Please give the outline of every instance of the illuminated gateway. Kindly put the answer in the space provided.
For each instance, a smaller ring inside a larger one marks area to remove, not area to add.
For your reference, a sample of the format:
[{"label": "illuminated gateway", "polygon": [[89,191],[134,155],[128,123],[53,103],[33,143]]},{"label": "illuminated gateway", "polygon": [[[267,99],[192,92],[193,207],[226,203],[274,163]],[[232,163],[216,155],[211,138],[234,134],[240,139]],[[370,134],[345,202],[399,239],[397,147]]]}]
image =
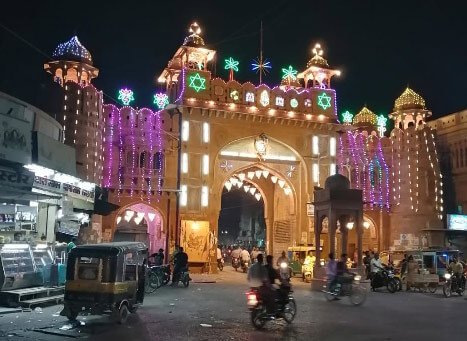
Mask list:
[{"label": "illuminated gateway", "polygon": [[[344,113],[344,123],[340,123],[337,114],[335,91],[331,87],[331,78],[341,73],[329,66],[318,43],[313,50],[313,55],[302,72],[284,66],[281,85],[273,87],[237,82],[234,77],[238,61],[226,60],[230,72],[228,81],[213,76],[213,62],[216,52],[205,45],[199,26],[194,22],[189,34],[156,80],[166,86],[166,94],[156,94],[155,101],[163,109],[159,111],[102,104],[102,94],[89,84],[98,73],[90,54],[75,37],[58,47],[54,55],[57,60],[46,64],[45,68],[65,89],[62,123],[66,132],[65,142],[75,146],[80,157],[81,175],[94,180],[109,190],[109,200],[121,208],[102,219],[102,240],[122,240],[130,237],[147,241],[152,253],[160,247],[171,251],[177,242],[184,246],[194,266],[214,271],[215,249],[218,239],[218,224],[222,194],[226,191],[243,191],[264,203],[265,245],[269,253],[277,255],[289,247],[314,243],[314,227],[318,222],[313,216],[313,195],[315,187],[321,187],[336,170],[349,178],[351,188],[362,189],[365,209],[362,222],[354,222],[347,216],[337,217],[340,228],[351,228],[353,222],[362,227],[363,249],[373,248],[381,250],[393,247],[412,247],[423,242],[436,244],[442,215],[442,180],[435,151],[433,133],[424,123],[429,114],[422,98],[408,88],[397,100],[391,117],[397,126],[388,137],[379,137],[384,134],[383,119],[365,108],[354,117],[349,113]],[[330,238],[340,238],[340,233],[328,235],[325,218],[323,232],[320,237],[324,252],[328,252]],[[357,247],[356,228],[349,233],[348,252],[353,253]],[[130,104],[132,94],[128,89],[119,94]]]}]

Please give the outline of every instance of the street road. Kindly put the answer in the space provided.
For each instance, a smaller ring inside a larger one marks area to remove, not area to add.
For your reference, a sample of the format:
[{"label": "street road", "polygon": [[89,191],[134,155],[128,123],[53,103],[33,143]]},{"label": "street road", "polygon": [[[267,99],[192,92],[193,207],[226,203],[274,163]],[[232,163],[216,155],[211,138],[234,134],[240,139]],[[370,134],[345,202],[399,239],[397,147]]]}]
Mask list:
[{"label": "street road", "polygon": [[123,340],[184,340],[318,340],[412,340],[448,340],[467,340],[467,301],[461,297],[444,298],[440,289],[436,294],[407,292],[389,293],[385,291],[374,293],[369,292],[366,302],[360,307],[351,306],[347,298],[328,303],[320,292],[311,292],[309,284],[303,284],[299,278],[293,280],[294,295],[297,301],[298,315],[291,326],[281,322],[269,322],[264,331],[256,331],[250,323],[246,302],[245,293],[248,288],[245,275],[227,266],[220,275],[192,276],[196,279],[216,280],[216,283],[191,283],[188,288],[163,287],[145,299],[145,303],[136,314],[131,315],[126,325],[118,325],[110,321],[108,317],[79,316],[79,324],[72,325],[63,317],[57,315],[63,306],[54,306],[32,311],[0,316],[0,340],[71,340],[75,338],[116,341]]}]

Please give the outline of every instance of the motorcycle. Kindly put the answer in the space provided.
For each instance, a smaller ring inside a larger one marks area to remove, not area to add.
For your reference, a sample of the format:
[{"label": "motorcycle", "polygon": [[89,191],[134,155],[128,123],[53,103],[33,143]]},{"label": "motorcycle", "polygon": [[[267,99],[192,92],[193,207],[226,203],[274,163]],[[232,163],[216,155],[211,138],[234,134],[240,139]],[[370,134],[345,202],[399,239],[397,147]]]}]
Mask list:
[{"label": "motorcycle", "polygon": [[282,262],[280,263],[279,274],[282,281],[290,282],[291,275],[291,270],[288,263],[286,262]]},{"label": "motorcycle", "polygon": [[247,273],[249,266],[250,261],[249,263],[249,261],[245,261],[241,260],[241,266],[243,273]]},{"label": "motorcycle", "polygon": [[443,287],[443,293],[446,298],[452,297],[452,293],[456,293],[460,296],[462,296],[465,290],[465,276],[463,273],[461,277],[454,275],[450,273],[445,273],[444,277],[445,277],[446,281]]},{"label": "motorcycle", "polygon": [[222,258],[220,259],[218,259],[217,262],[218,269],[221,271],[223,271],[224,263],[224,259]]},{"label": "motorcycle", "polygon": [[371,290],[374,291],[378,288],[386,286],[388,290],[390,293],[394,293],[398,290],[399,286],[398,282],[395,278],[394,273],[392,270],[386,269],[380,269],[382,270],[378,273],[373,274],[373,277],[371,281]]},{"label": "motorcycle", "polygon": [[[193,279],[190,278],[189,271],[190,270],[186,269],[180,272],[178,282],[176,283],[177,287],[180,282],[181,282],[185,288],[189,286],[189,282]],[[172,285],[174,285],[173,282]]]},{"label": "motorcycle", "polygon": [[237,270],[240,266],[240,259],[237,257],[232,257],[232,266],[235,270],[236,272]]},{"label": "motorcycle", "polygon": [[147,294],[151,294],[155,292],[162,284],[161,279],[157,272],[156,266],[147,266],[146,271],[146,275],[144,292]]},{"label": "motorcycle", "polygon": [[272,313],[268,313],[265,304],[261,298],[260,292],[260,288],[253,288],[248,292],[246,293],[247,297],[247,305],[251,313],[251,322],[256,329],[262,329],[267,322],[272,320],[281,319],[285,320],[289,325],[293,321],[296,315],[297,311],[296,303],[292,295],[292,291],[289,284],[283,282],[277,292],[277,297],[274,303],[274,310]]},{"label": "motorcycle", "polygon": [[360,283],[361,279],[361,276],[357,274],[351,274],[348,278],[340,283],[339,282],[331,285],[331,282],[328,283],[325,290],[321,290],[325,294],[325,298],[329,301],[331,301],[341,296],[348,296],[352,304],[356,306],[361,305],[366,299],[366,290],[364,286]]}]

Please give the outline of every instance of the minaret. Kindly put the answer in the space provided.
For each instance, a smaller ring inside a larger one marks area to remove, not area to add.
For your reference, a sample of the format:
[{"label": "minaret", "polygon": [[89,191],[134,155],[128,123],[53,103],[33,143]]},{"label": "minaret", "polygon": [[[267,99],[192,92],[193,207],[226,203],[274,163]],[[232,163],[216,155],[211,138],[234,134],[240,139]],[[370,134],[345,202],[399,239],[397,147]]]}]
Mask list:
[{"label": "minaret", "polygon": [[341,72],[330,67],[326,59],[322,57],[323,55],[323,50],[318,42],[311,51],[315,55],[308,61],[306,70],[298,74],[297,77],[299,80],[303,80],[306,89],[311,87],[316,88],[331,89],[331,78],[335,75],[340,76]]},{"label": "minaret", "polygon": [[177,93],[176,85],[183,68],[200,70],[201,71],[208,71],[208,63],[215,57],[216,51],[208,49],[205,44],[204,39],[200,36],[201,32],[201,29],[195,21],[189,28],[189,35],[184,40],[183,44],[178,49],[164,70],[157,78],[157,83],[165,83],[167,88],[167,93],[172,101],[176,99]]},{"label": "minaret", "polygon": [[419,129],[423,128],[426,123],[426,119],[432,115],[431,111],[426,110],[425,101],[421,96],[411,89],[408,86],[403,93],[395,101],[393,113],[389,114],[389,117],[395,121],[395,127],[405,130],[412,125]]},{"label": "minaret", "polygon": [[52,56],[56,59],[44,64],[44,69],[54,77],[54,81],[60,84],[63,88],[62,111],[56,119],[62,124],[64,134],[63,139],[64,143],[76,149],[76,163],[77,175],[83,179],[100,185],[102,172],[102,142],[103,118],[102,114],[103,96],[102,92],[95,89],[91,84],[91,80],[97,77],[99,70],[93,66],[92,56],[89,52],[79,41],[75,35],[70,40],[57,46]]}]

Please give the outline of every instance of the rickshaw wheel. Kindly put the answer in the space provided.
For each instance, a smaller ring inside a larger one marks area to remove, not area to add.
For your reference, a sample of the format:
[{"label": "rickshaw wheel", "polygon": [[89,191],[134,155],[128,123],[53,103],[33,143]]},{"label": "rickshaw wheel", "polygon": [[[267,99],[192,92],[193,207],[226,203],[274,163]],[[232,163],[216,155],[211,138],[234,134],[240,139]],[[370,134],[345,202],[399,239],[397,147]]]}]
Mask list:
[{"label": "rickshaw wheel", "polygon": [[129,313],[129,312],[127,304],[123,303],[118,311],[116,311],[116,317],[117,323],[121,324],[125,324],[127,320]]},{"label": "rickshaw wheel", "polygon": [[66,317],[67,317],[69,321],[75,321],[79,313],[78,311],[74,311],[70,309],[68,312]]}]

